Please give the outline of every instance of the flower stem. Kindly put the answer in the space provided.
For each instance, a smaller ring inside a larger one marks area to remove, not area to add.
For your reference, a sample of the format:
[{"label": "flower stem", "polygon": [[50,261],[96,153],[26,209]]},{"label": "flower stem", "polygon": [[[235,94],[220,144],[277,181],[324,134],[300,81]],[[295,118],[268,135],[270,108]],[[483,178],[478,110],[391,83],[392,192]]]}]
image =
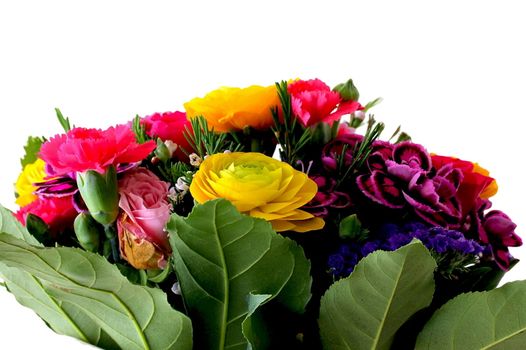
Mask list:
[{"label": "flower stem", "polygon": [[116,263],[120,261],[120,256],[118,248],[117,236],[115,230],[114,225],[104,225],[104,231],[106,236],[110,243],[112,260]]}]

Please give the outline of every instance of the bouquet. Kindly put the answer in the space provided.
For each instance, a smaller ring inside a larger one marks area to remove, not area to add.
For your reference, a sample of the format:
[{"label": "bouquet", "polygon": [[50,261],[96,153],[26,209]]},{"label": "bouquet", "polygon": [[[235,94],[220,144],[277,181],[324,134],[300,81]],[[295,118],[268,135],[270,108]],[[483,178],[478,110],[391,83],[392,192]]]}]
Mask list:
[{"label": "bouquet", "polygon": [[507,248],[523,244],[512,220],[502,211],[491,209],[491,197],[497,193],[497,182],[480,164],[430,152],[399,128],[388,138],[383,137],[384,125],[369,112],[381,99],[364,104],[352,79],[331,88],[319,79],[283,81],[267,87],[221,88],[184,104],[185,112],[154,113],[104,130],[76,127],[57,108],[56,113],[65,132],[51,137],[29,137],[22,162],[23,169],[16,183],[16,201],[20,208],[15,214],[0,206],[0,274],[5,286],[23,306],[32,308],[55,332],[107,349],[519,349],[526,340],[526,282],[518,281],[496,288],[504,274],[517,263]]}]

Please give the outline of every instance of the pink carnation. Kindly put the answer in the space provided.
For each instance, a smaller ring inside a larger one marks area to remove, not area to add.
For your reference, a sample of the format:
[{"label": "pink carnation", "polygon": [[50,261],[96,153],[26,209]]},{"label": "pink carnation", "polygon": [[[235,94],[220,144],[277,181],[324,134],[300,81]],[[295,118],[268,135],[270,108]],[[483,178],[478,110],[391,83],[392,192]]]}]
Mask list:
[{"label": "pink carnation", "polygon": [[151,141],[142,144],[138,144],[130,127],[126,125],[119,125],[105,130],[81,128],[75,128],[64,134],[56,135],[42,145],[40,152],[40,156],[52,170],[54,175],[62,175],[74,172],[83,172],[89,170],[95,170],[103,174],[109,166],[124,163],[132,163],[140,161],[147,157],[155,147],[155,142]]},{"label": "pink carnation", "polygon": [[141,122],[145,127],[147,135],[151,137],[158,137],[163,141],[171,141],[178,145],[175,155],[179,160],[187,160],[188,158],[181,149],[182,148],[189,153],[192,153],[192,149],[184,136],[185,128],[191,128],[191,123],[187,120],[186,113],[176,111],[176,112],[155,113],[149,116],[144,117]]},{"label": "pink carnation", "polygon": [[[291,96],[291,101],[294,114],[298,117],[303,126],[310,126],[320,122],[332,123],[340,119],[342,115],[349,114],[364,108],[356,101],[347,101],[340,103],[342,99],[339,93],[330,89],[330,87],[317,78],[312,80],[300,80],[289,85],[288,90]],[[336,106],[338,108],[335,112]]]},{"label": "pink carnation", "polygon": [[41,197],[29,204],[19,209],[15,216],[25,226],[28,214],[32,214],[37,216],[40,218],[49,226],[52,233],[62,231],[65,229],[72,227],[75,218],[77,214],[72,202],[72,197]]}]

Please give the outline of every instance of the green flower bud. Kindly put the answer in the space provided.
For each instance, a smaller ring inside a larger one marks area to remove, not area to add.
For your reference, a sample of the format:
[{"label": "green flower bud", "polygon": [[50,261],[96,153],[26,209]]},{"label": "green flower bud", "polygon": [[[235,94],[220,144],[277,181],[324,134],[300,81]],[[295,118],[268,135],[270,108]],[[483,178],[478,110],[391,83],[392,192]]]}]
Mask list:
[{"label": "green flower bud", "polygon": [[358,101],[359,97],[359,92],[358,90],[351,79],[350,78],[347,82],[339,84],[333,88],[333,91],[339,92],[343,100],[346,101],[350,100],[353,101]]},{"label": "green flower bud", "polygon": [[98,222],[104,225],[112,224],[116,219],[119,212],[118,201],[119,200],[117,184],[117,174],[114,166],[110,166],[103,175],[93,170],[89,170],[81,173],[77,173],[77,184],[81,195],[92,217]]},{"label": "green flower bud", "polygon": [[29,213],[26,218],[26,227],[29,233],[35,237],[39,242],[45,245],[49,244],[52,241],[49,233],[50,229],[48,225],[39,217],[33,214]]},{"label": "green flower bud", "polygon": [[339,236],[344,239],[354,239],[360,240],[365,232],[362,229],[362,225],[356,214],[353,214],[346,217],[340,222],[339,229]]},{"label": "green flower bud", "polygon": [[99,248],[100,242],[100,237],[101,233],[100,226],[89,214],[85,213],[80,213],[76,218],[74,222],[74,230],[77,238],[81,247],[88,251],[97,252]]},{"label": "green flower bud", "polygon": [[162,162],[166,162],[170,160],[172,156],[172,155],[166,144],[159,139],[157,139],[157,146],[154,152],[155,156],[161,160]]}]

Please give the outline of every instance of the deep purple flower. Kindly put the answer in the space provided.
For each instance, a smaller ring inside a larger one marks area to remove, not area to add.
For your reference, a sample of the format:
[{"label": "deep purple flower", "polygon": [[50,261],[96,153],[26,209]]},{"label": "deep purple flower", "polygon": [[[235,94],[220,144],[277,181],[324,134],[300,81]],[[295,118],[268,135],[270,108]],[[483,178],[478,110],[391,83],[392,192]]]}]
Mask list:
[{"label": "deep purple flower", "polygon": [[312,200],[302,208],[318,217],[326,217],[329,213],[329,208],[342,209],[349,207],[351,204],[350,196],[346,193],[335,190],[337,180],[319,175],[310,176],[311,179],[315,181],[318,186],[318,191]]},{"label": "deep purple flower", "polygon": [[428,225],[418,222],[411,222],[404,225],[388,224],[383,225],[373,238],[361,244],[353,243],[341,245],[337,252],[329,257],[328,263],[331,274],[336,277],[346,277],[351,272],[360,259],[377,250],[393,251],[409,243],[414,239],[418,239],[429,249],[439,255],[446,256],[450,253],[457,254],[465,257],[467,261],[483,254],[486,249],[475,241],[471,239],[467,239],[461,232],[447,229],[440,227],[429,227]]},{"label": "deep purple flower", "polygon": [[384,143],[377,146],[378,150],[373,152],[368,160],[368,167],[371,172],[357,176],[357,186],[367,198],[383,206],[394,209],[401,209],[407,207],[412,208],[416,214],[429,224],[443,227],[456,228],[460,227],[461,215],[461,209],[459,203],[455,197],[462,177],[460,170],[449,167],[433,172],[431,158],[423,146],[407,141],[389,147]]},{"label": "deep purple flower", "polygon": [[516,225],[504,212],[497,210],[493,210],[485,215],[482,221],[482,228],[479,232],[481,242],[488,244],[490,244],[495,261],[504,270],[508,270],[510,265],[510,260],[511,260],[508,247],[516,247],[522,245],[522,240],[515,232]]}]

